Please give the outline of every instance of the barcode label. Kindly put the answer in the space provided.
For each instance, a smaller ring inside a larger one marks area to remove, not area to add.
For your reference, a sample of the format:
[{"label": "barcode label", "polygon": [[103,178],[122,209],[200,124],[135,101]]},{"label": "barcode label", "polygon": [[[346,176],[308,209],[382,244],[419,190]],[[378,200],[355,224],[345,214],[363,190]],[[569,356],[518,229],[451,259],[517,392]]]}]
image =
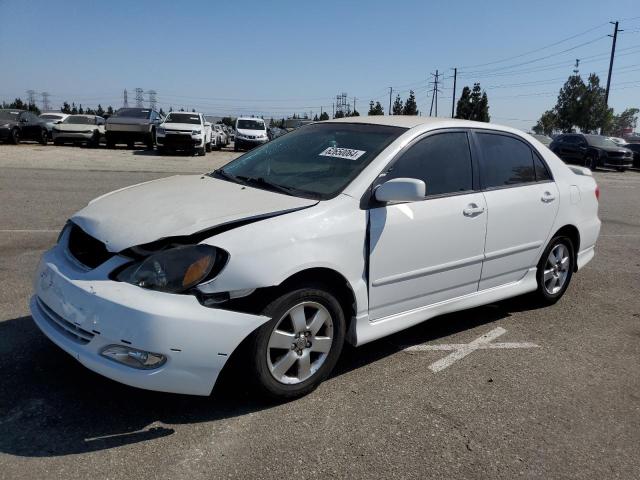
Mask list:
[{"label": "barcode label", "polygon": [[358,150],[346,148],[329,147],[323,151],[318,155],[322,156],[326,156],[339,158],[353,160],[357,160],[361,156],[367,152],[365,151]]}]

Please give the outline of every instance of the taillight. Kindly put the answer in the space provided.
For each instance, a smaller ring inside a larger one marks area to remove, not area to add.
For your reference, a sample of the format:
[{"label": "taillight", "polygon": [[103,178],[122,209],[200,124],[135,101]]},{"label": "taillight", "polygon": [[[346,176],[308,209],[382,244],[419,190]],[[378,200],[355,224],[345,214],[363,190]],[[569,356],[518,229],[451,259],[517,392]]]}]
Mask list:
[{"label": "taillight", "polygon": [[595,190],[595,195],[597,200],[599,201],[600,195],[600,190],[598,185],[596,185]]}]

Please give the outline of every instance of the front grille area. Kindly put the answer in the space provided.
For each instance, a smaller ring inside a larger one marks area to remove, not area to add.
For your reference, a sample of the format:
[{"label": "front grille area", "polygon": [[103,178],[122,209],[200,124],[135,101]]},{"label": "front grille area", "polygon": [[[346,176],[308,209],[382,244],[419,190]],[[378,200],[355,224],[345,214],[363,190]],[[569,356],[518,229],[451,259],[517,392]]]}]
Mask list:
[{"label": "front grille area", "polygon": [[114,254],[108,251],[104,243],[89,235],[76,225],[72,225],[69,235],[68,242],[68,247],[71,254],[81,263],[89,268],[95,268],[111,258]]},{"label": "front grille area", "polygon": [[170,134],[166,134],[163,143],[166,146],[192,146],[200,142],[192,139],[191,135]]},{"label": "front grille area", "polygon": [[95,335],[81,328],[77,325],[64,319],[52,310],[38,297],[36,297],[36,306],[38,311],[48,324],[60,332],[66,337],[79,344],[85,345],[91,341]]}]

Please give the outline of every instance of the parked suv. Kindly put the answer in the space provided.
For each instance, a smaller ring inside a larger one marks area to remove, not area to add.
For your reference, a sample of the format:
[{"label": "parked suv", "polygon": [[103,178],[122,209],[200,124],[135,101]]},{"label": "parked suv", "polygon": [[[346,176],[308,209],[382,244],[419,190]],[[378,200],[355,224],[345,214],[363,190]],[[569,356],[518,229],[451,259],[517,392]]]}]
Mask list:
[{"label": "parked suv", "polygon": [[566,162],[588,167],[595,171],[598,167],[611,167],[623,171],[632,166],[633,158],[633,153],[629,149],[621,147],[614,142],[608,137],[597,135],[573,133],[575,134],[563,134],[555,138],[549,146],[550,149]]},{"label": "parked suv", "polygon": [[205,155],[206,151],[211,151],[212,139],[212,128],[211,123],[206,121],[204,117],[201,113],[191,112],[171,112],[157,129],[157,135],[156,140],[159,152],[164,152],[168,150],[195,150],[200,155]]},{"label": "parked suv", "polygon": [[237,151],[241,149],[249,149],[265,143],[269,141],[265,123],[261,118],[256,118],[251,117],[247,118],[237,118],[235,128],[236,132],[234,144],[234,150]]},{"label": "parked suv", "polygon": [[45,125],[36,115],[29,111],[16,109],[0,109],[0,141],[16,144],[23,140],[34,140],[46,146],[48,139],[48,133]]},{"label": "parked suv", "polygon": [[113,115],[106,120],[106,134],[107,148],[115,148],[116,144],[123,143],[132,149],[136,142],[145,143],[148,149],[153,149],[155,144],[156,128],[162,121],[161,115],[157,112],[151,109],[145,108],[121,108]]}]

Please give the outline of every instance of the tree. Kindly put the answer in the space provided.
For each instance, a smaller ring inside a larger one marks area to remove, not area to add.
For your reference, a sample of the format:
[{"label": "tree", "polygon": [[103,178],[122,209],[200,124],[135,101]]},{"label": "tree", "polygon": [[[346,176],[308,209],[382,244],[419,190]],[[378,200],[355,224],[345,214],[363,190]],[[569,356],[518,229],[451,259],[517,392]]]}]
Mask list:
[{"label": "tree", "polygon": [[489,114],[488,97],[485,91],[482,91],[479,83],[474,83],[473,90],[466,86],[463,88],[460,99],[458,101],[456,111],[456,118],[485,122],[489,122],[490,118]]},{"label": "tree", "polygon": [[353,117],[360,116],[359,112],[357,110],[353,110],[350,114],[349,116]]},{"label": "tree", "polygon": [[393,115],[402,115],[403,113],[403,103],[401,99],[399,94],[398,94],[393,104],[392,109]]},{"label": "tree", "polygon": [[105,112],[101,105],[102,104],[98,104],[96,111],[95,110],[96,115],[101,116],[103,116]]},{"label": "tree", "polygon": [[628,108],[618,115],[612,115],[611,119],[606,129],[603,130],[604,133],[614,136],[622,137],[626,131],[635,129],[637,125],[637,116],[640,111],[638,108]]},{"label": "tree", "polygon": [[78,110],[73,101],[72,103],[71,110],[71,114],[75,114],[74,115],[78,114]]},{"label": "tree", "polygon": [[604,126],[612,121],[613,113],[608,108],[605,102],[605,89],[599,85],[599,78],[595,73],[590,74],[582,97],[580,100],[581,105],[579,109],[580,114],[576,123],[582,132],[597,132],[599,128]]},{"label": "tree", "polygon": [[557,125],[560,130],[566,133],[571,132],[580,121],[580,116],[582,115],[581,100],[586,91],[586,87],[580,76],[576,74],[569,77],[559,92],[555,108],[557,119]]},{"label": "tree", "polygon": [[344,118],[345,116],[344,112],[341,110],[339,110],[335,113],[334,118]]},{"label": "tree", "polygon": [[370,100],[368,115],[384,115],[384,111],[382,106],[381,106],[380,102],[376,102],[374,106],[374,104],[373,99],[371,102]]},{"label": "tree", "polygon": [[164,117],[165,116],[165,112],[164,112],[162,107],[161,107],[158,113],[162,116]]},{"label": "tree", "polygon": [[313,121],[318,121],[319,119],[317,114],[315,114],[313,118]]},{"label": "tree", "polygon": [[469,87],[465,86],[462,91],[456,107],[456,113],[455,118],[462,119],[470,119],[472,115],[472,111],[473,109],[471,101],[471,91]]},{"label": "tree", "polygon": [[78,113],[79,114],[84,114],[84,112],[83,108],[81,104],[79,104]]},{"label": "tree", "polygon": [[61,112],[67,114],[71,114],[71,108],[67,101],[63,102],[63,105],[61,109]]},{"label": "tree", "polygon": [[322,112],[319,118],[320,122],[321,121],[329,120],[329,116],[327,112]]},{"label": "tree", "polygon": [[113,115],[114,111],[112,107],[112,106],[109,105],[107,109],[107,114],[109,115]]},{"label": "tree", "polygon": [[417,115],[417,104],[415,99],[415,95],[413,90],[410,90],[409,95],[404,105],[402,112],[403,115]]},{"label": "tree", "polygon": [[554,110],[548,110],[543,113],[541,117],[536,124],[532,129],[536,134],[542,134],[550,136],[557,128],[557,118],[556,114]]}]

